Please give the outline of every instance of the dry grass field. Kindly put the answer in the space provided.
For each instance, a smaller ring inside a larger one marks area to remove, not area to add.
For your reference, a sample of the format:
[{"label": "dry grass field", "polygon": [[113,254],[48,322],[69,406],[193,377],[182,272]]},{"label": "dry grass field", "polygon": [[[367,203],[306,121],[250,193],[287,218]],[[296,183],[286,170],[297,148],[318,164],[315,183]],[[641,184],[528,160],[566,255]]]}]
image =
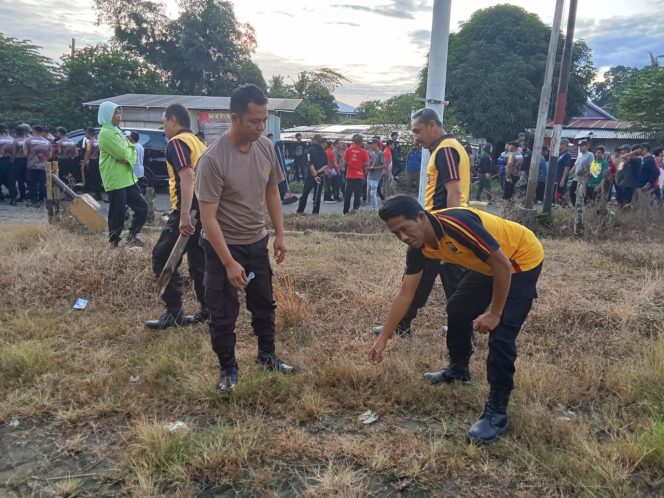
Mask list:
[{"label": "dry grass field", "polygon": [[[517,385],[509,411],[513,426],[505,439],[486,449],[466,444],[465,431],[480,414],[487,391],[485,376],[486,337],[481,337],[471,365],[475,383],[464,386],[427,386],[420,374],[444,365],[444,303],[440,283],[415,324],[414,338],[392,340],[384,363],[374,368],[365,359],[374,337],[368,331],[381,320],[400,281],[405,248],[371,218],[359,216],[355,225],[337,216],[327,220],[335,232],[350,232],[358,228],[373,235],[352,237],[326,233],[322,218],[290,218],[287,261],[275,270],[278,323],[278,348],[283,357],[301,368],[292,378],[264,372],[254,365],[256,346],[245,310],[238,321],[240,384],[232,397],[221,397],[214,388],[219,375],[205,325],[150,333],[142,325],[161,311],[150,269],[149,250],[108,249],[102,237],[44,224],[4,225],[0,242],[0,496],[337,497],[398,496],[392,485],[405,477],[413,481],[403,496],[421,497],[474,496],[662,496],[664,492],[664,250],[661,222],[636,223],[633,214],[622,219],[612,237],[566,238],[544,239],[546,258],[538,300],[518,340]],[[357,417],[367,409],[378,413],[380,421],[365,427]],[[556,228],[563,235],[570,227],[568,214],[558,216]],[[91,300],[85,312],[71,309],[78,296]],[[187,425],[173,431],[165,426],[176,420]]]}]

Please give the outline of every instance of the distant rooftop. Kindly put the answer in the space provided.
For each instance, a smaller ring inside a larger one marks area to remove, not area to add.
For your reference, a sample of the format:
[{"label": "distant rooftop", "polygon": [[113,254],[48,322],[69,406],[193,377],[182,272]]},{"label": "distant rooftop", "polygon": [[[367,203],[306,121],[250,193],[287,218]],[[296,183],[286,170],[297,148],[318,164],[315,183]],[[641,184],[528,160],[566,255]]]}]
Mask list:
[{"label": "distant rooftop", "polygon": [[358,113],[357,108],[342,102],[335,100],[336,106],[337,104],[338,112],[341,114],[356,114]]},{"label": "distant rooftop", "polygon": [[[621,121],[616,117],[606,111],[588,99],[584,107],[583,115],[574,117],[564,125],[562,133],[562,138],[578,140],[584,138],[591,138],[601,140],[640,140],[649,139],[651,134],[646,131],[632,129],[632,124],[625,121]],[[553,120],[547,124],[546,136],[550,137],[552,133]]]},{"label": "distant rooftop", "polygon": [[[230,97],[204,96],[170,95],[148,94],[125,94],[121,95],[83,103],[83,105],[91,107],[97,107],[106,101],[111,101],[122,107],[145,108],[165,108],[172,104],[178,103],[191,110],[229,110],[230,106]],[[290,112],[294,111],[303,99],[270,98],[268,102],[268,108],[272,111],[283,111]]]}]

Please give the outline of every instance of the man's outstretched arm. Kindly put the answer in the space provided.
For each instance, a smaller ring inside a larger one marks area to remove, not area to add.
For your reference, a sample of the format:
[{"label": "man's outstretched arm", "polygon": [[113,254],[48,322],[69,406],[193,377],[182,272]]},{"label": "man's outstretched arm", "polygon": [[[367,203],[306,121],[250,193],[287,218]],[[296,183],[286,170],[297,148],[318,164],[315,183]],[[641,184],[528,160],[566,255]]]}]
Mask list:
[{"label": "man's outstretched arm", "polygon": [[383,352],[386,347],[388,339],[392,336],[398,324],[408,311],[412,303],[418,286],[422,276],[422,270],[418,273],[404,276],[399,292],[393,299],[382,332],[375,342],[369,353],[369,361],[374,364],[380,363],[383,359]]}]

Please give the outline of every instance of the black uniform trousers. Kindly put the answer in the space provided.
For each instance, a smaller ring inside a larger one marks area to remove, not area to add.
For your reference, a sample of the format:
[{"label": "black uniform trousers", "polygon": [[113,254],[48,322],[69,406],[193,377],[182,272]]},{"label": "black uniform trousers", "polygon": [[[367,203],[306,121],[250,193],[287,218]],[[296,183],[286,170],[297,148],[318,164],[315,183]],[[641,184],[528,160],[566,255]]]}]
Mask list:
[{"label": "black uniform trousers", "polygon": [[297,213],[302,214],[305,210],[309,195],[313,191],[313,207],[312,214],[319,214],[320,210],[321,199],[324,188],[322,181],[316,181],[316,178],[309,174],[305,180],[302,194],[300,198]]},{"label": "black uniform trousers", "polygon": [[108,225],[109,231],[109,239],[111,243],[116,244],[119,242],[125,222],[127,206],[133,211],[132,223],[130,227],[130,234],[134,236],[139,233],[146,221],[148,212],[148,207],[147,202],[137,184],[114,190],[108,192],[109,200]]},{"label": "black uniform trousers", "polygon": [[[195,233],[189,239],[185,249],[187,255],[188,271],[194,285],[195,294],[203,310],[207,308],[205,302],[205,289],[203,284],[205,269],[205,258],[203,249],[200,244],[201,224],[198,213],[196,219],[192,220],[195,226]],[[152,266],[155,276],[159,277],[179,237],[180,211],[175,209],[170,214],[152,251]],[[182,262],[181,257],[162,296],[168,312],[175,316],[182,308],[182,297],[183,289],[181,276],[177,270]]]},{"label": "black uniform trousers", "polygon": [[[512,273],[510,290],[500,323],[489,335],[488,342],[489,351],[487,359],[487,377],[491,390],[508,394],[514,387],[515,362],[517,357],[516,338],[532,306],[533,299],[537,298],[536,285],[542,268],[542,264],[528,272]],[[447,344],[451,358],[469,359],[473,350],[473,336],[472,321],[486,311],[491,301],[493,289],[493,278],[473,271],[467,271],[458,283],[448,300],[447,308],[448,320]]]},{"label": "black uniform trousers", "polygon": [[468,270],[460,266],[447,263],[443,263],[439,260],[433,260],[427,259],[421,280],[417,288],[415,296],[407,313],[399,324],[399,328],[406,329],[410,327],[411,323],[416,317],[418,312],[427,302],[433,288],[436,278],[440,277],[441,282],[446,298],[449,299],[461,279]]},{"label": "black uniform trousers", "polygon": [[351,199],[351,195],[353,198],[353,210],[359,210],[361,203],[363,180],[361,179],[346,179],[346,185],[344,195],[344,201],[343,214],[347,214],[350,209]]},{"label": "black uniform trousers", "polygon": [[15,200],[17,196],[17,191],[15,178],[14,171],[14,165],[12,159],[9,157],[0,157],[0,195],[3,184],[7,188],[10,200]]},{"label": "black uniform trousers", "polygon": [[45,170],[28,168],[26,171],[26,178],[28,186],[30,199],[34,203],[43,202],[46,198],[46,174]]},{"label": "black uniform trousers", "polygon": [[20,199],[26,199],[27,172],[27,160],[24,156],[19,158],[15,158],[14,163],[14,175],[16,179]]},{"label": "black uniform trousers", "polygon": [[[235,355],[236,336],[235,327],[240,308],[238,292],[229,281],[225,268],[208,240],[203,240],[205,255],[205,278],[206,300],[210,314],[209,327],[212,347],[218,357],[222,368],[237,366]],[[251,324],[258,341],[259,352],[274,353],[275,323],[275,312],[276,306],[273,295],[272,280],[272,272],[269,259],[268,244],[269,236],[255,243],[244,245],[228,245],[232,257],[244,268],[247,275],[252,271],[256,276],[246,287],[246,305],[252,316]]]}]

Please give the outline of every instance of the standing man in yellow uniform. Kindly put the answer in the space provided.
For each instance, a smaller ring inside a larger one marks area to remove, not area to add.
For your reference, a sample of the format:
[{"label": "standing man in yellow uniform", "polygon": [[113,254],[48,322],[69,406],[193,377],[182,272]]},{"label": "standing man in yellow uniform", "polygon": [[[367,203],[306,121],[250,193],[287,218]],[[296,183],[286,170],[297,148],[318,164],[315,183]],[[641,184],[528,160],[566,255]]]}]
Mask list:
[{"label": "standing man in yellow uniform", "polygon": [[[427,170],[428,179],[425,195],[425,208],[430,211],[456,207],[467,207],[470,194],[471,172],[469,155],[459,141],[443,129],[439,116],[433,109],[421,109],[413,115],[412,130],[418,143],[430,149],[431,155]],[[418,310],[426,304],[436,279],[439,275],[448,303],[448,332],[446,338],[450,361],[449,367],[439,372],[425,373],[425,378],[434,383],[449,383],[459,380],[466,381],[470,380],[468,365],[473,349],[472,338],[472,321],[460,310],[450,306],[449,302],[459,282],[469,270],[456,264],[443,263],[438,259],[426,259],[424,270],[408,312],[403,316],[396,329],[397,336],[408,336],[411,332],[411,322],[417,316]],[[377,327],[373,332],[379,335],[383,327]]]},{"label": "standing man in yellow uniform", "polygon": [[[172,210],[157,242],[152,251],[152,264],[155,275],[159,277],[180,234],[190,237],[186,247],[189,274],[194,284],[195,293],[200,305],[200,311],[193,316],[185,315],[182,306],[182,282],[178,271],[174,272],[162,296],[167,312],[157,319],[146,322],[148,328],[158,330],[177,325],[182,326],[206,321],[208,317],[204,285],[205,259],[203,250],[199,244],[201,226],[198,202],[194,192],[195,172],[198,160],[207,147],[191,130],[190,116],[187,109],[179,104],[171,104],[163,113],[163,128],[167,139],[166,156],[169,179],[169,191]],[[190,217],[192,209],[196,211],[195,218]]]},{"label": "standing man in yellow uniform", "polygon": [[542,245],[533,233],[523,226],[488,213],[469,208],[455,208],[431,212],[424,209],[413,197],[398,195],[386,201],[378,214],[394,234],[409,247],[406,260],[406,271],[399,292],[393,300],[382,332],[369,352],[369,361],[376,364],[382,361],[387,342],[411,304],[424,271],[427,259],[435,259],[469,268],[450,297],[447,305],[461,310],[468,318],[477,332],[489,335],[487,365],[487,375],[490,391],[483,415],[468,431],[468,439],[474,443],[491,444],[508,429],[507,407],[513,384],[516,356],[516,338],[531,308],[533,299],[537,297],[536,286],[542,267],[544,256]]}]

